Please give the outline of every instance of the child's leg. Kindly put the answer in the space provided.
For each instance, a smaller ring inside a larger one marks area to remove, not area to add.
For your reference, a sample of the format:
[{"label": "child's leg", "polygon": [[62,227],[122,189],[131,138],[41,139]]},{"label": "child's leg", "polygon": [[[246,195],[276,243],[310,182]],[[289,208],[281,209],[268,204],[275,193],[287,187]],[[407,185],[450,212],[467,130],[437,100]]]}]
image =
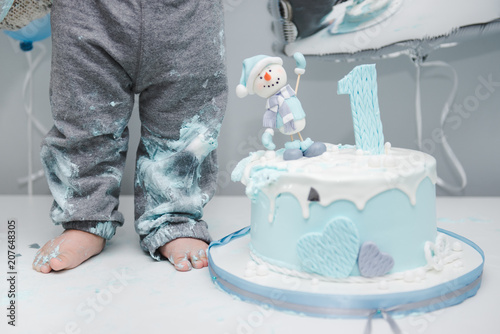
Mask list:
[{"label": "child's leg", "polygon": [[220,0],[194,1],[149,1],[143,3],[144,29],[143,49],[145,62],[140,75],[142,86],[140,97],[140,113],[142,125],[142,137],[138,151],[136,177],[136,229],[141,238],[141,246],[157,260],[162,256],[171,260],[179,270],[188,270],[192,265],[196,268],[207,266],[205,251],[210,240],[207,225],[202,219],[203,206],[212,198],[216,188],[217,167],[215,151],[217,139],[226,105],[227,94],[222,7]]},{"label": "child's leg", "polygon": [[128,132],[127,125],[133,106],[134,96],[131,78],[137,66],[133,52],[139,53],[140,19],[125,29],[116,20],[122,17],[133,20],[136,9],[130,7],[128,2],[115,1],[115,5],[106,7],[106,2],[92,0],[81,2],[60,1],[54,0],[51,17],[52,25],[53,53],[50,92],[54,126],[43,142],[41,155],[49,185],[55,200],[51,212],[51,218],[57,224],[62,224],[66,230],[71,229],[71,233],[65,233],[45,245],[35,259],[34,266],[36,270],[45,272],[73,267],[101,251],[104,245],[104,239],[109,239],[114,235],[116,227],[123,224],[123,216],[118,210],[118,196],[128,143]]}]

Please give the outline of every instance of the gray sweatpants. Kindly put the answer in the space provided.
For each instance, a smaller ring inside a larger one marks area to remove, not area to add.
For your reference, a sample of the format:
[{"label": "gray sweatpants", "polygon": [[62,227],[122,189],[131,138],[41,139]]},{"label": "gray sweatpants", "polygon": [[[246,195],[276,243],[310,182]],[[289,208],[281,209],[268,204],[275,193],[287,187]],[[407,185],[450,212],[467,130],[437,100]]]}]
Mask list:
[{"label": "gray sweatpants", "polygon": [[158,248],[171,240],[181,237],[191,237],[210,242],[207,224],[201,219],[203,207],[215,193],[217,170],[215,148],[226,105],[227,93],[222,0],[88,0],[84,1],[54,0],[51,15],[53,49],[50,94],[54,125],[42,144],[41,156],[54,201],[51,211],[51,220],[67,229],[79,229],[110,239],[124,220],[118,209],[120,186],[128,145],[128,123],[133,107],[135,94],[139,94],[139,108],[141,124],[141,139],[137,154],[135,185],[135,226],[141,240],[141,246],[155,258],[160,259]]}]

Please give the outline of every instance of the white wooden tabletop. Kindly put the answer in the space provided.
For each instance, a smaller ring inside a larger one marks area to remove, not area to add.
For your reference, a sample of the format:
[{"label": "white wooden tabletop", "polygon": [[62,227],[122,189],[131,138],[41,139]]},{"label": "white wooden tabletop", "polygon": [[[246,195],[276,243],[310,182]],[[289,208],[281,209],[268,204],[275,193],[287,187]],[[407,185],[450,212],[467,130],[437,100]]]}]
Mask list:
[{"label": "white wooden tabletop", "polygon": [[[247,333],[363,333],[366,322],[362,319],[327,319],[307,317],[268,309],[236,299],[220,290],[212,282],[207,268],[186,273],[177,272],[167,261],[155,262],[139,248],[139,239],[133,227],[133,197],[122,196],[120,208],[127,220],[102,253],[73,270],[43,275],[32,270],[31,264],[37,250],[33,244],[43,245],[46,241],[58,235],[63,230],[51,223],[48,214],[52,201],[50,196],[5,196],[0,196],[0,305],[0,333],[37,333],[45,334],[78,333]],[[498,307],[500,274],[500,197],[437,197],[437,225],[470,239],[482,248],[486,257],[483,281],[477,295],[461,304],[431,313],[405,317],[396,320],[403,333],[440,333],[497,333],[500,326]],[[216,197],[205,208],[205,218],[209,225],[214,241],[250,224],[250,201],[245,197]],[[8,325],[10,304],[7,259],[8,219],[15,219],[17,224],[16,237],[16,327]],[[387,323],[377,318],[373,323],[373,334],[390,332]]]}]

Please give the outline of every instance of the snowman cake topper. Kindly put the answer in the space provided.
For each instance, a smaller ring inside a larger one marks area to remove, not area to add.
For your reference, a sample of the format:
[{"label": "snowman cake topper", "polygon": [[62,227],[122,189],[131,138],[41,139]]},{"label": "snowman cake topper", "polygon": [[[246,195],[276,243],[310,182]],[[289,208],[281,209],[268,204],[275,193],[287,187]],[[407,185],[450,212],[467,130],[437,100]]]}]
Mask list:
[{"label": "snowman cake topper", "polygon": [[[294,57],[296,64],[295,72],[298,76],[295,90],[287,83],[288,78],[281,58],[264,55],[253,56],[244,60],[240,83],[236,88],[236,95],[241,98],[255,94],[263,98],[267,99],[265,112],[263,118],[263,125],[266,129],[262,137],[262,143],[268,150],[273,150],[277,147],[273,144],[274,128],[278,129],[281,133],[291,136],[291,142],[286,143],[283,155],[284,160],[294,160],[303,157],[312,157],[321,155],[326,149],[326,144],[319,142],[314,142],[308,137],[305,141],[300,133],[306,126],[306,115],[299,100],[296,95],[301,75],[305,73],[306,60],[301,53],[295,53]],[[294,140],[295,133],[299,136],[299,140]]]}]

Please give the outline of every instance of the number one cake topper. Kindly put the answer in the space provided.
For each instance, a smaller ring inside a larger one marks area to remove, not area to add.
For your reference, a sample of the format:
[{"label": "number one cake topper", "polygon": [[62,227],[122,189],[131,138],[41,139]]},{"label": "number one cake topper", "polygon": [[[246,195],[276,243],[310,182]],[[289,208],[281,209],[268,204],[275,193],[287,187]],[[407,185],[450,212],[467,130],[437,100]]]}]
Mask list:
[{"label": "number one cake topper", "polygon": [[376,71],[374,63],[369,65],[361,65],[356,67],[347,75],[342,80],[338,81],[338,94],[349,94],[355,135],[355,142],[357,148],[375,155],[384,154],[384,138],[380,116],[377,91]]}]

